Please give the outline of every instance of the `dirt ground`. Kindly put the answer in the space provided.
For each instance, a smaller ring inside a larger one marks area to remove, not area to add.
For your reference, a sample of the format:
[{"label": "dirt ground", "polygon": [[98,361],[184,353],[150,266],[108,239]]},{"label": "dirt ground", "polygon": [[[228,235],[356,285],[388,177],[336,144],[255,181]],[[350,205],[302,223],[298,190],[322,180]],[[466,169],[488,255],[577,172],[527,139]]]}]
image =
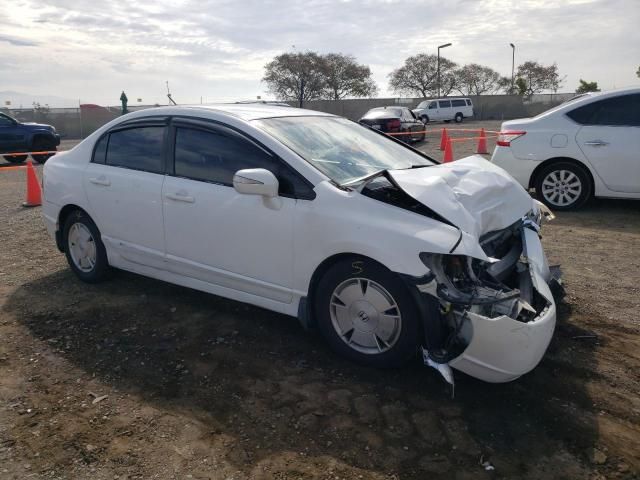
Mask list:
[{"label": "dirt ground", "polygon": [[[45,232],[38,208],[23,209],[25,171],[0,169],[0,478],[5,479],[343,479],[639,479],[640,456],[640,202],[595,201],[582,211],[562,214],[543,229],[543,241],[552,263],[562,263],[569,296],[559,307],[559,319],[554,339],[543,361],[533,372],[507,385],[486,384],[456,372],[456,394],[454,400],[436,372],[421,365],[418,359],[401,370],[376,370],[356,366],[336,356],[318,336],[304,331],[294,319],[225,299],[118,271],[109,282],[91,286],[78,282]],[[474,150],[456,147],[456,157]],[[420,146],[433,153],[435,141]]]}]

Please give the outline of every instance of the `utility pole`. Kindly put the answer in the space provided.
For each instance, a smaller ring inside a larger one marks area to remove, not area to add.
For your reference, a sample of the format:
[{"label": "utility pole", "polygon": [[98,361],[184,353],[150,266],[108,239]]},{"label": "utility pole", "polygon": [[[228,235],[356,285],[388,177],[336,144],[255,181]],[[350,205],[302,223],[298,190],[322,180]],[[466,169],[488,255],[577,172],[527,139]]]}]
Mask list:
[{"label": "utility pole", "polygon": [[305,81],[303,77],[300,81],[300,89],[299,104],[299,108],[303,108],[304,90],[305,85]]},{"label": "utility pole", "polygon": [[437,97],[440,98],[440,49],[448,47],[452,45],[452,43],[449,43],[438,46],[437,51]]},{"label": "utility pole", "polygon": [[514,82],[515,62],[515,45],[512,43],[508,44],[511,46],[512,50],[512,67],[511,86],[511,92],[513,95],[514,91]]}]

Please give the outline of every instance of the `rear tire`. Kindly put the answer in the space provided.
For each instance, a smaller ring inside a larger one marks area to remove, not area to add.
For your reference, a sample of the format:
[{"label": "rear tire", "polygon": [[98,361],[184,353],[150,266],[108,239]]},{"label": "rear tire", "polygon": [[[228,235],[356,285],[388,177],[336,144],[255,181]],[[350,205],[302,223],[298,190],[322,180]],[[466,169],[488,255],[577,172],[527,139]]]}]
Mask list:
[{"label": "rear tire", "polygon": [[556,162],[541,169],[536,176],[534,185],[538,199],[554,210],[570,210],[580,208],[591,198],[593,189],[591,180],[585,169],[571,162]]},{"label": "rear tire", "polygon": [[89,216],[81,210],[74,210],[67,218],[64,224],[63,235],[64,252],[71,269],[79,279],[87,283],[97,283],[107,278],[110,269],[105,248],[98,228]]},{"label": "rear tire", "polygon": [[319,328],[326,340],[335,351],[357,363],[375,367],[396,367],[401,365],[416,353],[421,341],[419,315],[416,305],[399,277],[381,265],[369,259],[355,256],[338,262],[330,268],[319,281],[315,294],[314,309]]},{"label": "rear tire", "polygon": [[28,157],[28,155],[4,155],[3,157],[8,163],[15,164],[19,164],[24,162]]},{"label": "rear tire", "polygon": [[463,117],[464,118],[462,113],[456,113],[454,119],[456,123],[460,123],[463,121]]}]

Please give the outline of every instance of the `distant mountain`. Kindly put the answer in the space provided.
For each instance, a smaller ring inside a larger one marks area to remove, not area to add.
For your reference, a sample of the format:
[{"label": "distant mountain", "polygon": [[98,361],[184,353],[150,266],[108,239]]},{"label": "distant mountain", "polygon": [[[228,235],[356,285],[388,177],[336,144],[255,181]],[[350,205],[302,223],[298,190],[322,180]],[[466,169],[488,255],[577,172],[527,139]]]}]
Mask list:
[{"label": "distant mountain", "polygon": [[[74,107],[78,107],[78,99],[72,99],[50,95],[37,95],[13,91],[0,91],[0,108],[9,108],[13,109],[20,108],[31,108],[34,102],[40,103],[42,105],[48,104],[52,108]],[[10,105],[5,104],[8,101]]]}]

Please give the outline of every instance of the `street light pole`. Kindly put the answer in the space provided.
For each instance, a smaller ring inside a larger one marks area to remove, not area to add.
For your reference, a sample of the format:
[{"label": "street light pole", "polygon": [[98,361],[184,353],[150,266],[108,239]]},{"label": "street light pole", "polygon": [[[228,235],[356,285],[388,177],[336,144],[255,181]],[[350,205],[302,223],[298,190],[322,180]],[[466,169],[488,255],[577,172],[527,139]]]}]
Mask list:
[{"label": "street light pole", "polygon": [[514,87],[514,76],[515,56],[515,45],[512,43],[508,44],[511,46],[512,50],[512,68],[511,87],[511,93],[513,93]]},{"label": "street light pole", "polygon": [[437,97],[440,98],[440,49],[448,47],[452,45],[452,43],[446,43],[448,44],[444,44],[437,47]]}]

